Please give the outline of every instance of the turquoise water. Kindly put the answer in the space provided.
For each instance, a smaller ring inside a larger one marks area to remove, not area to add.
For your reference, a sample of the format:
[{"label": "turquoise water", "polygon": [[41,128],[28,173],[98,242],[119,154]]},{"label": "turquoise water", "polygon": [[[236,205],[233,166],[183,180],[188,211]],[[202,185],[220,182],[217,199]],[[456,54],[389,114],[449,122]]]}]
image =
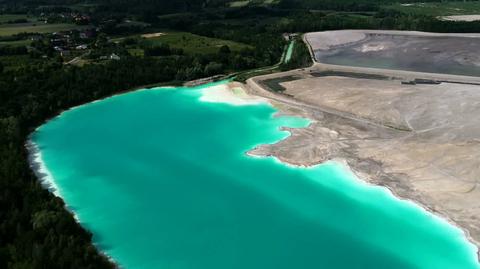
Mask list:
[{"label": "turquoise water", "polygon": [[210,88],[204,87],[143,90],[117,96],[70,110],[40,127],[31,137],[39,148],[45,165],[51,173],[60,194],[85,227],[93,232],[96,244],[124,268],[200,268],[204,269],[249,268],[273,269],[312,268],[339,269],[345,268],[386,269],[461,269],[480,268],[476,261],[475,248],[466,241],[461,231],[408,202],[398,200],[382,188],[362,183],[340,165],[333,162],[307,169],[286,166],[272,158],[255,158],[246,156],[244,152],[261,143],[272,143],[286,137],[289,133],[278,131],[279,126],[301,127],[308,124],[307,120],[290,117],[273,117],[275,110],[267,105],[232,106],[228,104],[200,102],[199,97]]}]

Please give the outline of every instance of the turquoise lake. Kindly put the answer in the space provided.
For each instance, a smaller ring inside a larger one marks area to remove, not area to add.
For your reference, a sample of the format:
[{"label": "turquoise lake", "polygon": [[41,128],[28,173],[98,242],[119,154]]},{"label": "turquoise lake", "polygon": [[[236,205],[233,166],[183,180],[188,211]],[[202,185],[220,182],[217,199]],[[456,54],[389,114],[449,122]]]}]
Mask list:
[{"label": "turquoise lake", "polygon": [[124,268],[209,269],[282,269],[310,268],[331,269],[355,268],[376,269],[480,269],[474,248],[465,238],[461,231],[410,202],[398,200],[383,188],[366,185],[340,164],[331,162],[311,168],[298,168],[285,165],[273,158],[248,157],[245,153],[257,145],[264,143],[273,143],[290,135],[279,130],[280,126],[301,127],[308,125],[308,120],[291,117],[274,117],[276,110],[267,104],[237,106],[228,104],[202,102],[200,98],[210,85],[193,88],[162,88],[138,91],[116,96],[69,110],[40,127],[32,136],[32,140],[38,147],[44,164],[49,171],[59,193],[84,226],[93,233],[95,244]]}]

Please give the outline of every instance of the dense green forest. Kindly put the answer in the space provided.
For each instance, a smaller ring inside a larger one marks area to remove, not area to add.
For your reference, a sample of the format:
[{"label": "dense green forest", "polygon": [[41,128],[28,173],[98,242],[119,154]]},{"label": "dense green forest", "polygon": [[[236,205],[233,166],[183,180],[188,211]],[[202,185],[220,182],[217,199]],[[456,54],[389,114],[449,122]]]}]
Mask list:
[{"label": "dense green forest", "polygon": [[[48,35],[42,40],[30,41],[31,35],[24,33],[0,38],[8,44],[0,48],[0,268],[113,268],[113,264],[92,245],[92,236],[79,225],[65,208],[62,200],[43,189],[30,168],[25,143],[30,133],[43,122],[67,108],[144,85],[163,83],[178,83],[199,78],[277,65],[287,43],[282,37],[283,33],[303,32],[342,29],[391,29],[442,32],[480,32],[480,22],[462,22],[442,21],[425,14],[408,14],[385,8],[385,4],[413,1],[370,0],[280,0],[271,5],[255,4],[240,8],[226,8],[231,1],[183,0],[158,1],[150,0],[0,0],[0,13],[31,14],[36,16],[48,9],[50,13],[80,10],[90,17],[92,26],[99,29],[97,35],[83,40],[90,48],[82,65],[67,64],[74,57],[62,55],[51,42],[52,37]],[[200,36],[199,42],[210,39],[236,42],[238,49],[226,45],[201,53],[194,53],[160,42],[147,42],[139,35],[159,31],[184,32]],[[292,60],[274,70],[285,70],[307,66],[311,63],[308,48],[298,39],[292,53]],[[104,55],[119,55],[117,60],[101,59]],[[136,24],[126,24],[125,21],[140,21]],[[19,44],[14,42],[26,42],[29,46]]]}]

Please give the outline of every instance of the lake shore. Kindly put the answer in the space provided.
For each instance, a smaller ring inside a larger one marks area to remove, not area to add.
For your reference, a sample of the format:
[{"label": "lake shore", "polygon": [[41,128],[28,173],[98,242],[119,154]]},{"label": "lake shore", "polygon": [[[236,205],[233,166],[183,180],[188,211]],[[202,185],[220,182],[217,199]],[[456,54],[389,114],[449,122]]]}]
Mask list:
[{"label": "lake shore", "polygon": [[[206,102],[215,102],[228,103],[232,105],[256,105],[260,103],[268,102],[278,109],[278,116],[286,115],[299,116],[312,119],[312,123],[317,123],[316,119],[307,113],[303,113],[298,109],[288,104],[283,104],[270,98],[261,97],[257,97],[258,95],[251,95],[251,89],[240,83],[232,82],[234,83],[216,85],[210,88],[202,89],[202,94],[201,101]],[[32,169],[37,172],[42,172],[36,175],[43,179],[44,187],[54,186],[53,178],[49,174],[44,166],[43,161],[38,153],[38,148],[30,144],[28,148],[32,157],[31,159]],[[260,146],[248,152],[247,155],[253,156],[270,156],[287,165],[309,167],[317,163],[313,163],[305,164],[301,162],[293,162],[288,158],[279,154],[269,154],[258,153],[258,150],[262,150],[263,146]],[[292,128],[282,127],[281,131],[288,131],[291,135],[267,146],[275,147],[279,144],[287,143],[300,132],[310,129],[312,125],[304,128]],[[358,179],[365,180],[364,182],[372,183],[364,177],[364,175],[358,174],[355,168],[351,167],[349,163],[343,159],[333,159],[333,161],[342,165],[348,173],[354,173]],[[61,195],[57,187],[55,193],[57,196]],[[390,192],[396,195],[394,191]],[[78,216],[75,216],[78,222]],[[111,257],[108,258],[113,261]],[[107,257],[109,256],[104,253]]]},{"label": "lake shore", "polygon": [[[289,136],[272,144],[265,145],[259,145],[253,149],[249,150],[246,154],[252,157],[272,157],[289,166],[307,168],[331,161],[340,164],[346,172],[353,174],[355,178],[364,183],[369,185],[383,187],[396,199],[407,201],[420,208],[426,212],[455,227],[461,231],[466,239],[471,244],[472,252],[477,254],[476,259],[479,259],[478,241],[471,235],[470,231],[442,211],[433,208],[416,194],[405,195],[410,191],[409,186],[400,184],[393,186],[379,180],[378,175],[373,173],[376,167],[373,166],[368,168],[369,172],[365,171],[365,167],[364,160],[350,156],[331,158],[333,159],[326,158],[320,161],[313,161],[308,157],[297,156],[293,157],[285,155],[282,149],[288,149],[298,146],[299,139],[305,139],[304,134],[312,129],[313,126],[318,120],[309,108],[298,104],[294,105],[290,102],[282,102],[282,99],[274,98],[274,94],[249,81],[247,85],[239,83],[231,83],[226,87],[221,87],[211,91],[211,98],[218,102],[229,103],[235,105],[241,104],[243,100],[259,97],[262,101],[267,101],[278,110],[277,115],[287,115],[310,118],[312,122],[309,126],[302,128],[294,128],[282,127],[281,130],[289,132]],[[246,97],[243,93],[242,95],[232,96],[232,89],[242,87],[242,92],[248,93],[252,97]]]},{"label": "lake shore", "polygon": [[[301,165],[312,165],[334,159],[344,159],[359,177],[373,184],[387,187],[397,196],[414,202],[461,228],[471,243],[480,246],[479,204],[480,193],[477,188],[480,171],[477,153],[480,148],[480,129],[476,127],[476,97],[480,84],[480,77],[446,74],[328,64],[316,61],[315,52],[354,46],[365,41],[369,35],[413,36],[438,38],[451,37],[478,39],[479,34],[444,34],[401,31],[356,30],[307,33],[303,39],[307,43],[314,64],[309,68],[256,77],[247,81],[247,87],[252,94],[269,98],[284,110],[316,119],[317,123],[304,130],[292,130],[292,136],[274,146],[265,146],[256,150],[256,154],[277,155],[283,161]],[[366,49],[384,49],[373,45]]]},{"label": "lake shore", "polygon": [[[382,169],[382,164],[372,159],[365,159],[350,153],[332,154],[338,151],[332,147],[332,133],[334,137],[344,131],[345,126],[340,129],[331,129],[332,120],[342,120],[336,115],[326,120],[324,115],[320,115],[317,108],[303,103],[286,96],[279,95],[266,90],[253,80],[249,80],[248,84],[244,86],[246,91],[250,94],[267,98],[281,113],[310,118],[316,122],[308,127],[300,129],[292,128],[285,128],[291,133],[289,137],[272,145],[262,145],[252,150],[247,154],[255,156],[271,156],[286,164],[301,167],[309,167],[332,160],[344,166],[346,170],[351,171],[359,179],[368,184],[385,187],[398,199],[410,201],[425,210],[460,229],[475,249],[478,259],[478,249],[479,243],[478,238],[473,236],[469,229],[465,227],[465,223],[460,223],[443,210],[438,208],[439,205],[433,203],[411,188],[408,184],[401,181],[394,183],[387,171]],[[324,149],[313,153],[315,145],[310,143],[323,143]],[[355,142],[344,141],[340,143],[349,143],[349,146],[354,146]],[[304,149],[299,151],[299,147]]]},{"label": "lake shore", "polygon": [[[82,223],[78,215],[74,210],[72,210],[66,202],[61,193],[61,191],[52,174],[48,169],[42,157],[41,151],[37,144],[34,141],[30,135],[29,138],[25,143],[25,147],[28,153],[28,160],[30,168],[33,172],[37,178],[43,188],[49,191],[54,195],[62,200],[64,204],[67,211],[71,213],[76,222],[81,225]],[[113,257],[112,257],[105,251],[101,249],[95,244],[93,244],[103,256],[111,262],[118,266],[118,264]]]}]

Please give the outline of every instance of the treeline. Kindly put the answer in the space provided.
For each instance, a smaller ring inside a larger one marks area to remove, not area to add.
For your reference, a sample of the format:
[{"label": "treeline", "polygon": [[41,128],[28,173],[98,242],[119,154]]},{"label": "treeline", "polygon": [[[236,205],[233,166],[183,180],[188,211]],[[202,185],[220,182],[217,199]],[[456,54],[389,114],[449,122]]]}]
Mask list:
[{"label": "treeline", "polygon": [[[380,10],[383,5],[393,4],[398,3],[418,3],[418,0],[281,0],[279,6],[280,8],[289,9],[331,10],[340,11],[376,11]],[[420,2],[439,2],[439,0],[424,0]]]},{"label": "treeline", "polygon": [[13,55],[23,55],[28,54],[28,51],[26,47],[24,46],[2,46],[4,47],[0,47],[0,56]]},{"label": "treeline", "polygon": [[465,21],[442,21],[430,16],[412,15],[407,15],[396,12],[380,12],[374,16],[367,16],[343,14],[325,14],[317,12],[300,11],[288,17],[292,19],[287,23],[273,25],[271,31],[278,32],[305,32],[350,29],[373,29],[396,30],[424,31],[431,32],[455,32],[459,33],[476,32],[480,32],[480,21],[467,22]]},{"label": "treeline", "polygon": [[144,52],[145,56],[159,56],[178,55],[182,55],[184,54],[183,49],[180,49],[172,48],[167,44],[159,44],[161,45],[156,45],[148,46],[144,48]]},{"label": "treeline", "polygon": [[[71,6],[88,3],[88,7],[83,5],[84,10],[101,15],[124,14],[142,16],[148,23],[151,19],[155,20],[156,15],[186,12],[207,12],[213,9],[222,9],[238,11],[238,8],[229,8],[231,2],[235,2],[238,0],[171,0],[167,1],[161,0],[98,0],[94,1],[76,0],[0,0],[0,6],[4,12],[14,13],[19,12],[35,14],[42,11],[68,12],[74,10]],[[246,6],[250,8],[265,7],[277,10],[324,10],[353,12],[370,11],[377,11],[381,10],[383,6],[398,3],[418,3],[418,0],[283,0],[277,1],[267,4],[263,1],[252,0]],[[456,1],[425,0],[421,2],[451,2]]]},{"label": "treeline", "polygon": [[[166,1],[160,0],[156,1],[148,0],[98,0],[94,1],[87,1],[91,4],[94,4],[99,12],[120,13],[127,13],[132,14],[136,13],[153,12],[159,14],[165,14],[177,12],[197,11],[203,8],[208,2],[207,0],[170,0]],[[68,7],[69,5],[82,4],[86,2],[85,0],[2,0],[0,3],[9,11],[14,11],[16,8],[35,12],[38,7],[46,7],[50,8],[53,6]],[[64,9],[63,11],[69,11]]]}]

